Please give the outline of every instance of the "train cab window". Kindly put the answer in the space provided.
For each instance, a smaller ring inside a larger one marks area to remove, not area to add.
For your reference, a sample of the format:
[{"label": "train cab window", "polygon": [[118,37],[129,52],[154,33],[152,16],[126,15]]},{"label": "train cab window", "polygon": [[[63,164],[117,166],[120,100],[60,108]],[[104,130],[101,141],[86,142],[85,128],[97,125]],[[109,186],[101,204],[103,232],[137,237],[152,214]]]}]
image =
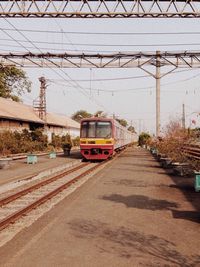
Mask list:
[{"label": "train cab window", "polygon": [[104,121],[98,121],[96,127],[96,137],[99,138],[111,138],[112,136],[112,132],[111,123],[107,121],[108,122]]},{"label": "train cab window", "polygon": [[89,122],[88,123],[88,136],[87,137],[91,138],[95,138],[95,122],[91,121]]},{"label": "train cab window", "polygon": [[94,121],[85,121],[87,122],[82,122],[81,127],[81,137],[84,138],[95,138],[96,124]]},{"label": "train cab window", "polygon": [[86,138],[87,136],[87,130],[88,126],[87,128],[88,123],[87,122],[83,122],[81,126],[81,136],[82,138]]},{"label": "train cab window", "polygon": [[82,122],[81,127],[81,138],[111,138],[112,136],[112,127],[111,122],[107,121],[84,121],[86,122]]}]

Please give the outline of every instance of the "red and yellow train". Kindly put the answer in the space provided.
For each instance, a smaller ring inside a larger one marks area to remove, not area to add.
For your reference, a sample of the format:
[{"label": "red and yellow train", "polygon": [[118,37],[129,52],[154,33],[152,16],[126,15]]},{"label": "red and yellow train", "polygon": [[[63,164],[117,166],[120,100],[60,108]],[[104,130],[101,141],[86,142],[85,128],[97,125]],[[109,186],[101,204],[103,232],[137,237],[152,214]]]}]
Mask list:
[{"label": "red and yellow train", "polygon": [[136,134],[129,131],[115,120],[107,118],[100,118],[94,117],[96,118],[89,118],[81,120],[80,139],[80,147],[81,153],[84,158],[88,160],[104,160],[108,158],[112,157],[115,151],[120,149],[136,141]]}]

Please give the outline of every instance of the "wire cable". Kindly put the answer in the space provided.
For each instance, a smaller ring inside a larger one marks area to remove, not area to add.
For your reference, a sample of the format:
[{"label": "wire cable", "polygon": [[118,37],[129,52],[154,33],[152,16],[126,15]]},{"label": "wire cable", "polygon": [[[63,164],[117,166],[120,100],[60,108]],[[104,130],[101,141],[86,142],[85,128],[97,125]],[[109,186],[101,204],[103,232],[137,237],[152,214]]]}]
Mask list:
[{"label": "wire cable", "polygon": [[[92,89],[92,91],[101,92],[114,93],[130,91],[136,91],[149,89],[153,89],[156,87],[154,86],[149,86],[145,87],[141,87],[128,89],[117,89],[119,90],[111,89]],[[173,84],[175,84],[187,81],[195,78],[200,76],[200,74],[196,74],[198,75],[193,75],[193,76],[188,78],[179,80],[180,81],[170,82],[162,84],[162,86],[167,86]],[[49,79],[49,81],[54,83],[65,87],[67,86],[63,84],[58,82],[58,80],[55,80]],[[90,88],[88,88],[84,87],[85,90],[90,90]],[[167,90],[170,91],[170,92],[175,90]],[[188,71],[190,70],[186,70],[184,71]],[[75,87],[73,86],[73,88],[77,88]],[[180,70],[179,72],[181,72]]]},{"label": "wire cable", "polygon": [[[62,33],[80,35],[129,35],[127,36],[134,35],[199,35],[200,33],[199,31],[195,31],[187,32],[189,31],[181,32],[92,32],[74,31],[66,31],[60,32],[52,30],[45,30],[27,29],[17,29],[21,32],[28,32],[43,33],[47,33],[60,34]],[[2,28],[1,26],[0,30],[1,29],[8,31],[14,31],[13,29],[7,28]]]},{"label": "wire cable", "polygon": [[[158,46],[162,47],[167,46],[195,46],[200,45],[200,43],[171,43],[161,44],[157,43],[153,44],[143,44],[145,43],[139,44],[117,44],[111,44],[91,43],[72,43],[74,44],[72,45],[95,47],[100,47],[98,46],[105,47],[147,47]],[[44,41],[40,41],[34,40],[30,41],[27,37],[23,37],[27,40],[20,40],[16,39],[14,40],[20,42],[24,43],[28,42],[30,43],[43,44],[58,45],[62,45],[71,46],[72,44],[70,43],[52,42]],[[0,41],[13,41],[13,40],[2,38],[1,37]],[[21,35],[25,36],[24,34]]]},{"label": "wire cable", "polygon": [[[81,93],[84,95],[90,100],[92,101],[92,99],[90,97],[88,98],[88,93],[86,92],[84,92],[84,88],[83,88],[69,76],[70,75],[66,73],[61,69],[59,70],[70,79],[70,81],[66,80],[62,75],[55,70],[51,68],[50,68],[51,70],[67,82],[73,82],[81,89]],[[7,22],[10,25],[21,35],[22,35],[24,39],[25,38],[27,42],[31,43],[35,48],[41,52],[43,52],[35,45],[34,41],[30,40],[22,33],[10,22],[5,18],[4,18]],[[93,101],[99,106],[104,108],[105,107],[101,104],[100,104],[95,100]],[[12,40],[16,40],[13,38],[12,36]],[[51,61],[47,59],[47,60],[51,62]],[[20,41],[19,44],[21,45]],[[25,47],[24,48],[28,51]]]}]

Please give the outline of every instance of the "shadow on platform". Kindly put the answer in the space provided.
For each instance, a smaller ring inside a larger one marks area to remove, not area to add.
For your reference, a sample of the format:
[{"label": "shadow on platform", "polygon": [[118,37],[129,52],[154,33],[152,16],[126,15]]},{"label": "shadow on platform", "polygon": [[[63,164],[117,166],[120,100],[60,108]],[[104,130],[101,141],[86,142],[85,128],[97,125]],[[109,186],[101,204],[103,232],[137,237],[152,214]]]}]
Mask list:
[{"label": "shadow on platform", "polygon": [[181,219],[188,220],[193,222],[200,223],[200,212],[194,211],[185,211],[171,210],[172,212],[173,218],[177,219]]},{"label": "shadow on platform", "polygon": [[[131,258],[134,260],[135,257],[139,257],[142,262],[142,266],[150,267],[161,266],[171,266],[192,267],[199,266],[198,263],[200,263],[200,255],[185,255],[181,253],[177,250],[176,245],[172,242],[158,236],[150,234],[146,234],[137,230],[131,229],[123,226],[119,227],[97,220],[75,219],[68,223],[72,234],[77,238],[85,240],[90,241],[94,244],[94,240],[98,240],[98,246],[96,246],[100,253],[107,253],[111,256],[113,254],[119,257],[124,258]],[[149,261],[149,256],[154,258],[155,262]],[[159,260],[159,265],[155,264]]]},{"label": "shadow on platform", "polygon": [[155,210],[171,210],[171,208],[178,208],[179,206],[178,204],[174,202],[170,202],[165,200],[160,200],[154,199],[141,195],[135,195],[125,196],[117,194],[113,194],[108,196],[103,196],[102,199],[105,200],[112,201],[118,203],[122,203],[128,207],[129,208],[133,208],[150,210],[154,211]]}]

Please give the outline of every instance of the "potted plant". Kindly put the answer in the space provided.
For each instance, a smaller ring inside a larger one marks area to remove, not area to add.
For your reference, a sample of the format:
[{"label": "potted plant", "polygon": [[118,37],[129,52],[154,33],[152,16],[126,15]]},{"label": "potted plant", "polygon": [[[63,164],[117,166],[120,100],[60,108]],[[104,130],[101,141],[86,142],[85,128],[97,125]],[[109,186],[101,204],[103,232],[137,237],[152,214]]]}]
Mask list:
[{"label": "potted plant", "polygon": [[69,143],[65,143],[62,145],[63,151],[65,156],[69,156],[70,155],[71,147],[72,147],[71,143],[67,142]]}]

